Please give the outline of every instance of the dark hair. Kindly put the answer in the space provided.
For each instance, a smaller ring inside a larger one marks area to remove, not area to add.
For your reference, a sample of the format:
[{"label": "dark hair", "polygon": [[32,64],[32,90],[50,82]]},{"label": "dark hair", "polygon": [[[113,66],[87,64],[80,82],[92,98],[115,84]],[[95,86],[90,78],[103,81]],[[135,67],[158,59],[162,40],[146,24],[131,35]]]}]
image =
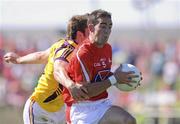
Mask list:
[{"label": "dark hair", "polygon": [[69,21],[67,28],[67,38],[74,40],[76,39],[77,30],[78,31],[79,31],[83,33],[84,34],[85,34],[85,30],[87,27],[87,23],[88,15],[90,14],[86,14],[84,15],[76,15],[72,17]]},{"label": "dark hair", "polygon": [[111,18],[111,13],[108,12],[104,10],[100,9],[96,10],[95,10],[89,14],[88,18],[88,22],[86,23],[96,25],[98,22],[98,18],[102,18],[106,17]]}]

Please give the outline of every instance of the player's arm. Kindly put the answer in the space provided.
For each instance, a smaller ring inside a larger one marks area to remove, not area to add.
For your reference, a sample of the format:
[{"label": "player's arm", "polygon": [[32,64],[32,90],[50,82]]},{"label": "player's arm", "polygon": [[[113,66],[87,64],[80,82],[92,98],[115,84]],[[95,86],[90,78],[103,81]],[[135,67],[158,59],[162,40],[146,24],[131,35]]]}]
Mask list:
[{"label": "player's arm", "polygon": [[4,60],[8,63],[19,64],[43,64],[47,63],[50,52],[50,48],[44,51],[41,51],[28,54],[24,56],[20,56],[17,54],[13,52],[6,53],[4,56]]},{"label": "player's arm", "polygon": [[90,97],[86,94],[87,90],[85,87],[81,87],[81,85],[77,85],[72,81],[68,75],[67,71],[68,63],[62,60],[56,60],[54,63],[54,76],[56,80],[57,81],[69,90],[69,91],[75,100],[79,101],[80,100],[87,99]]},{"label": "player's arm", "polygon": [[100,82],[88,83],[83,86],[87,89],[87,92],[89,97],[93,97],[98,95],[105,91],[106,90],[110,87],[112,86],[110,81],[108,79]]},{"label": "player's arm", "polygon": [[[90,83],[83,86],[86,87],[86,88],[88,92],[89,97],[92,97],[97,95],[103,92],[116,83],[124,84],[127,83],[133,82],[132,79],[135,78],[139,77],[139,75],[134,74],[134,72],[133,71],[127,72],[123,72],[122,69],[122,64],[121,67],[120,65],[110,77],[103,81]],[[141,80],[143,79],[142,76],[142,72],[141,75]],[[135,81],[134,81],[135,83],[137,82]]]},{"label": "player's arm", "polygon": [[[105,80],[98,82],[89,83],[84,85],[84,86],[87,90],[88,95],[89,97],[93,97],[98,95],[105,91],[106,90],[110,87],[114,85],[116,83],[128,83],[133,81],[130,79],[138,76],[133,74],[135,73],[133,72],[129,72],[115,71],[110,77]],[[114,77],[114,81],[113,79]],[[132,78],[129,78],[130,77]]]}]

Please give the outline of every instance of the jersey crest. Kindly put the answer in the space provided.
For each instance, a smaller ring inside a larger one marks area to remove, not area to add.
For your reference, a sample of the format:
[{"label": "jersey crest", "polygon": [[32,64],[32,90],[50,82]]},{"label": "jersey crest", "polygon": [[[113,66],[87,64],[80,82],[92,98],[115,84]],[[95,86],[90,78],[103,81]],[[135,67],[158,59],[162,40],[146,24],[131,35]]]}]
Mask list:
[{"label": "jersey crest", "polygon": [[102,81],[108,78],[110,74],[110,70],[109,69],[107,70],[102,70],[97,72],[99,73],[97,73],[93,82],[97,82]]}]

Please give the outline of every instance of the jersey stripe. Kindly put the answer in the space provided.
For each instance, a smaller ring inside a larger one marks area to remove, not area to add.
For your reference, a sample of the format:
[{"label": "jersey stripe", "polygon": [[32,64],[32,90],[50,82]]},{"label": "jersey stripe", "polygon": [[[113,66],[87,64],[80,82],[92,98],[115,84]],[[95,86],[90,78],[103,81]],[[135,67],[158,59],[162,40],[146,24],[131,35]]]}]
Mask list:
[{"label": "jersey stripe", "polygon": [[70,49],[66,49],[61,56],[62,57],[67,58],[70,54],[70,52],[71,54],[74,49],[75,48],[68,48]]},{"label": "jersey stripe", "polygon": [[33,100],[31,100],[29,108],[29,118],[30,124],[34,124],[34,120],[33,109],[33,104],[36,102]]},{"label": "jersey stripe", "polygon": [[58,56],[58,52],[64,48],[65,50],[62,51],[64,52],[59,54],[62,54],[58,57],[55,57],[55,60],[63,60],[67,62],[68,62],[67,57],[68,59],[68,56],[72,53],[75,48],[75,47],[77,44],[72,41],[68,40],[69,41],[65,41],[65,42],[62,46],[61,48],[60,46],[60,48],[56,50],[55,55],[56,56]]},{"label": "jersey stripe", "polygon": [[80,63],[82,70],[85,76],[87,82],[90,82],[90,78],[84,65],[79,56],[79,53],[80,49],[85,45],[82,45],[78,50],[76,54],[77,58]]}]

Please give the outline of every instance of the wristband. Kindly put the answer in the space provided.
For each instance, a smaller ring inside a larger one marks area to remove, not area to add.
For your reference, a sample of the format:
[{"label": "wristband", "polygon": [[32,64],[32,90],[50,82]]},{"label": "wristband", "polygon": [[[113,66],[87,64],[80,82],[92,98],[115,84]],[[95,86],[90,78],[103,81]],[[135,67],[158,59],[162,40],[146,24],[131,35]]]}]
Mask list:
[{"label": "wristband", "polygon": [[108,78],[112,86],[113,85],[117,83],[117,81],[114,75],[113,75]]}]

